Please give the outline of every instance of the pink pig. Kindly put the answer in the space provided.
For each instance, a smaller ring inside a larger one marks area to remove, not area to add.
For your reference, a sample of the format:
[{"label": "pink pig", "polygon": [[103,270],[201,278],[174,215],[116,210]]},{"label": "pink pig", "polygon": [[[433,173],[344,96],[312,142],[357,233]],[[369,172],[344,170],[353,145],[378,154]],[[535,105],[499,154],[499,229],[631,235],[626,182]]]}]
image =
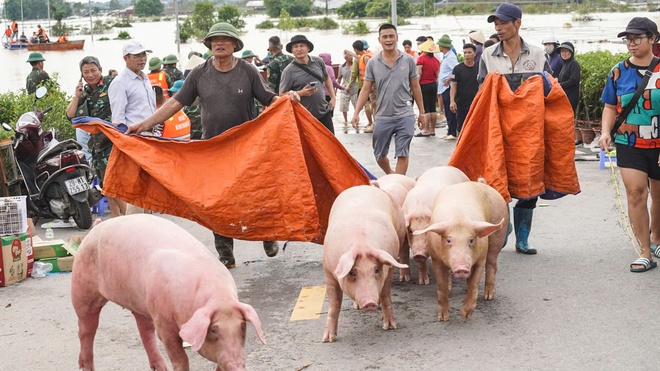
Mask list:
[{"label": "pink pig", "polygon": [[181,341],[190,343],[193,350],[217,364],[216,370],[245,370],[245,355],[246,321],[252,322],[261,341],[265,344],[259,317],[251,306],[238,301],[236,286],[230,273],[204,245],[175,223],[159,217],[145,214],[134,214],[111,219],[94,227],[84,239],[77,252],[72,275],[72,302],[78,318],[80,344],[79,367],[84,370],[94,370],[93,345],[101,310],[109,300],[133,312],[152,370],[167,370],[168,366],[158,348],[155,335],[161,339],[175,370],[189,370],[189,362]]},{"label": "pink pig", "polygon": [[378,187],[390,195],[401,208],[408,193],[415,185],[415,180],[404,175],[398,174],[387,174],[370,183]]},{"label": "pink pig", "polygon": [[344,292],[364,311],[377,311],[379,302],[382,307],[383,329],[397,329],[390,295],[393,273],[392,266],[404,269],[408,266],[398,263],[395,259],[405,238],[405,231],[403,215],[400,208],[389,195],[376,187],[368,186],[356,186],[346,190],[337,197],[330,212],[328,227],[324,242],[323,261],[329,306],[327,320],[322,342],[334,342],[337,334],[338,318]]},{"label": "pink pig", "polygon": [[466,319],[470,318],[476,306],[479,284],[485,266],[486,273],[484,293],[485,300],[493,300],[495,293],[495,284],[498,256],[503,246],[506,235],[506,223],[509,218],[506,202],[498,191],[481,182],[468,182],[447,186],[438,195],[435,201],[431,224],[428,228],[413,233],[417,235],[428,232],[433,269],[436,276],[438,297],[438,321],[447,321],[449,317],[448,293],[451,273],[455,278],[467,279],[467,294],[460,314]]},{"label": "pink pig", "polygon": [[[426,234],[415,234],[414,232],[422,230],[429,226],[435,198],[440,191],[446,186],[463,182],[468,182],[469,178],[459,169],[449,166],[439,166],[427,170],[417,179],[414,188],[408,192],[403,207],[408,235],[408,242],[413,254],[413,258],[418,264],[418,285],[426,285],[430,283],[427,265],[427,261],[429,257],[427,238]],[[409,271],[400,272],[400,280],[405,281],[411,280]],[[409,260],[409,255],[407,251],[400,256],[401,263],[407,264]]]}]

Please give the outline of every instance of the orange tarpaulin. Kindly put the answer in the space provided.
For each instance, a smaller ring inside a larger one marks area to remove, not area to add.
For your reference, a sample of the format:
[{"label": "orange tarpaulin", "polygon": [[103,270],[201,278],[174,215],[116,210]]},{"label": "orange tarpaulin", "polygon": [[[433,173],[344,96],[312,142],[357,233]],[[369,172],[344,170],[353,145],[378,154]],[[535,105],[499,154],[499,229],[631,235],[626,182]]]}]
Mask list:
[{"label": "orange tarpaulin", "polygon": [[103,192],[106,196],[115,197],[147,209],[190,219],[222,235],[247,240],[286,240],[322,242],[326,230],[330,208],[338,194],[350,187],[370,183],[367,175],[336,138],[299,104],[292,104],[288,98],[280,98],[256,119],[245,123],[209,140],[186,142],[123,134],[118,129],[104,122],[92,121],[84,124],[77,120],[75,126],[93,133],[101,130],[115,143],[106,172]]},{"label": "orange tarpaulin", "polygon": [[525,81],[516,91],[512,92],[505,77],[497,74],[489,74],[480,89],[473,103],[457,142],[457,146],[448,164],[460,168],[472,181],[482,177],[508,201],[512,198],[525,199],[544,195],[555,199],[558,195],[577,194],[580,190],[574,160],[574,121],[572,108],[558,82],[550,77],[551,89],[548,96],[544,97],[543,76],[534,76]]}]

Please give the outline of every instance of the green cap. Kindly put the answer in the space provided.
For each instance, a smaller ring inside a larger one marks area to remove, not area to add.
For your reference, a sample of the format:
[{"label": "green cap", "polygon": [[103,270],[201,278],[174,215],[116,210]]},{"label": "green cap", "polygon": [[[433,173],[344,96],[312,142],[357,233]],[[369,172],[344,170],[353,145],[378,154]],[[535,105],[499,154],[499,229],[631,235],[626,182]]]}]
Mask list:
[{"label": "green cap", "polygon": [[440,47],[453,48],[452,41],[449,36],[450,35],[445,34],[438,40],[437,45],[442,46]]},{"label": "green cap", "polygon": [[37,52],[33,52],[31,53],[30,53],[29,57],[26,62],[32,62],[45,61],[45,59],[41,53]]},{"label": "green cap", "polygon": [[167,65],[170,64],[174,64],[180,61],[178,59],[175,54],[170,54],[163,58],[163,64]]},{"label": "green cap", "polygon": [[153,71],[158,69],[161,68],[162,64],[162,60],[161,59],[157,57],[154,57],[149,60],[149,65],[148,67],[150,71]]},{"label": "green cap", "polygon": [[234,52],[240,51],[244,46],[243,42],[239,38],[238,32],[235,27],[228,23],[224,22],[220,22],[213,25],[207,34],[204,38],[203,42],[207,48],[211,49],[211,38],[218,36],[225,36],[233,38],[236,40],[236,46]]},{"label": "green cap", "polygon": [[244,50],[241,57],[242,59],[251,57],[255,57],[255,56],[251,50]]}]

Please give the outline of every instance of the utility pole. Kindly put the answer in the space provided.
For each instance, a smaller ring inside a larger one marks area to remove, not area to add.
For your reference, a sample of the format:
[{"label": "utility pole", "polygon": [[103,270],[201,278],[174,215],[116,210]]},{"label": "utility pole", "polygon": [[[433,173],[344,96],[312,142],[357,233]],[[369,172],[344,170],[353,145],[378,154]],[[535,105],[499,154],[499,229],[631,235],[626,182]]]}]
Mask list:
[{"label": "utility pole", "polygon": [[180,53],[180,34],[179,21],[179,17],[178,0],[174,0],[175,8],[175,13],[176,33],[176,37],[177,51],[177,55],[181,54]]},{"label": "utility pole", "polygon": [[92,43],[94,41],[93,32],[93,24],[92,15],[91,0],[88,0],[88,7],[90,22],[90,31],[91,39]]},{"label": "utility pole", "polygon": [[396,28],[397,24],[397,5],[396,0],[392,0],[391,17],[392,19],[392,23]]}]

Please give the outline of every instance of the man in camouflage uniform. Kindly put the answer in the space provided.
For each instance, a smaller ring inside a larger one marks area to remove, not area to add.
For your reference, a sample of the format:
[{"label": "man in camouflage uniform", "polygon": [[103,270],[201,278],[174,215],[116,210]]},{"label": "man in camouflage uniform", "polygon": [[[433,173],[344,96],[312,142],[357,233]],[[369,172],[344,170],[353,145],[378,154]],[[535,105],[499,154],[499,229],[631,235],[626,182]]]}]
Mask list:
[{"label": "man in camouflage uniform", "polygon": [[163,70],[170,78],[173,83],[179,80],[183,80],[184,76],[183,72],[176,67],[176,65],[179,61],[177,57],[173,54],[170,54],[163,59],[163,63],[164,67]]},{"label": "man in camouflage uniform", "polygon": [[[80,61],[81,79],[77,86],[72,100],[66,110],[66,114],[69,119],[76,117],[88,116],[107,121],[113,121],[108,93],[109,88],[114,76],[103,76],[102,69],[97,58],[92,56],[87,56]],[[113,144],[103,133],[91,134],[87,144],[92,156],[92,162],[99,180],[99,186],[103,188],[104,177]],[[113,217],[125,214],[126,210],[126,203],[117,199],[108,197],[108,203]]]},{"label": "man in camouflage uniform", "polygon": [[26,81],[26,87],[28,94],[33,94],[42,82],[49,79],[49,75],[43,70],[44,64],[45,59],[41,53],[37,52],[34,52],[29,55],[28,61],[25,61],[30,63],[32,67],[31,73],[27,76]]},{"label": "man in camouflage uniform", "polygon": [[272,36],[269,40],[269,51],[274,56],[269,61],[267,68],[267,72],[268,86],[277,94],[279,94],[279,86],[283,69],[294,59],[289,55],[282,53],[282,45],[279,36]]}]

